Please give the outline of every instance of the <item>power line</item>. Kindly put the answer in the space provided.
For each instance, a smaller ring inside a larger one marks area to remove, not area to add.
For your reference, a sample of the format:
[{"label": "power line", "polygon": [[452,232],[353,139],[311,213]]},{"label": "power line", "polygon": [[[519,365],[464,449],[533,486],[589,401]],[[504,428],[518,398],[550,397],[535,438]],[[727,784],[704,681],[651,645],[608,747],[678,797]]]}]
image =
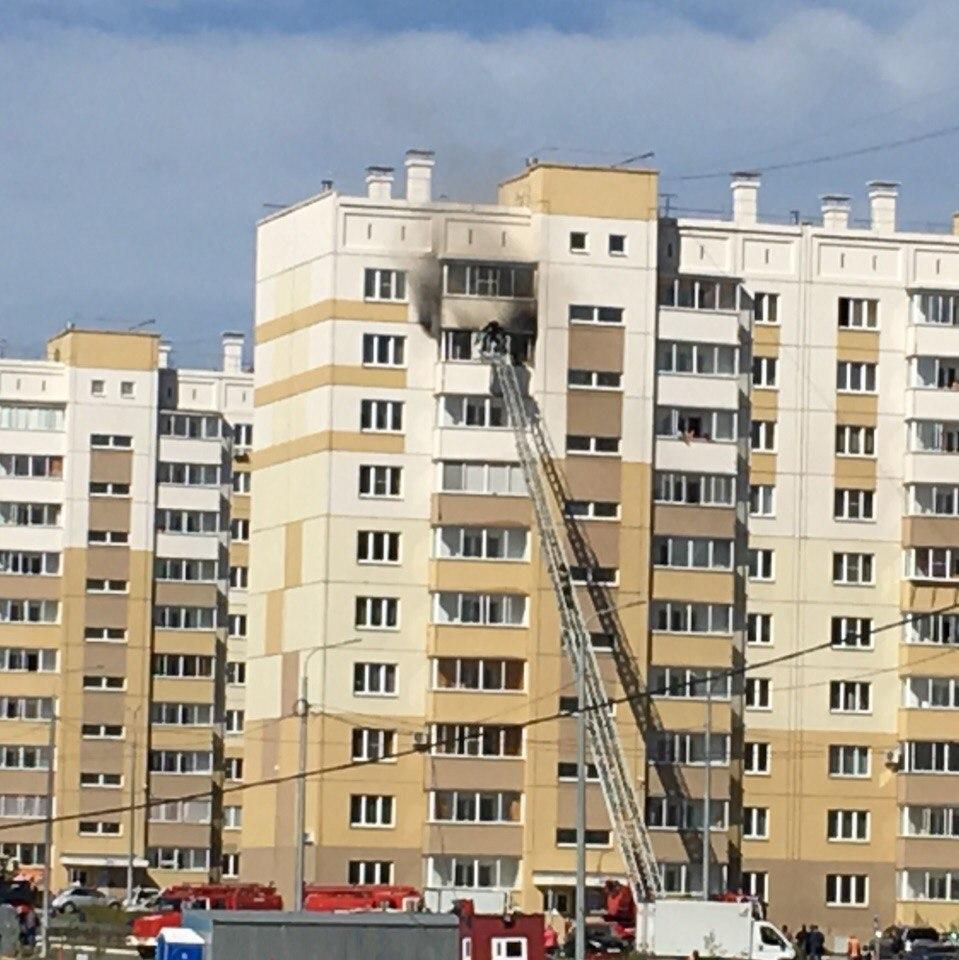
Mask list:
[{"label": "power line", "polygon": [[[333,765],[266,778],[251,782],[225,786],[218,792],[224,797],[260,787],[274,786],[304,778],[311,778],[379,764],[384,758],[376,758],[361,760],[354,759]],[[663,694],[673,687],[653,691],[648,690],[587,705],[581,710],[575,708],[558,711],[511,725],[524,730],[558,720],[576,717],[580,712],[607,710],[619,704],[641,702]],[[742,676],[751,671],[790,661],[832,647],[834,643],[832,639],[751,664],[719,671],[711,679]],[[50,819],[53,824],[150,808],[162,801],[155,799],[138,803],[133,807],[128,803],[109,807],[58,815]],[[958,601],[939,609],[919,614],[909,613],[904,617],[875,628],[871,632],[872,636],[905,625],[916,619],[941,615],[959,609]],[[390,754],[389,761],[428,752],[445,741],[430,741]],[[163,803],[180,803],[212,797],[217,791],[211,788],[180,795],[161,798]],[[0,833],[36,823],[36,818],[0,824]],[[482,730],[456,738],[457,742],[466,742],[479,739],[483,736]],[[687,689],[706,682],[705,677],[684,683]],[[669,733],[685,731],[663,731]]]}]

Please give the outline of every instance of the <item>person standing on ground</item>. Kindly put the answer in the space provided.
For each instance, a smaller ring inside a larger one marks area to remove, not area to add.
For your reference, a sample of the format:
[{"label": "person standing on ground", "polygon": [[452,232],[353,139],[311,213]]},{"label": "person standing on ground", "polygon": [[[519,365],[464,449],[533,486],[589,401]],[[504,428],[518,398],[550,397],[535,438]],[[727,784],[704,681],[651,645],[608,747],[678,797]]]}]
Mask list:
[{"label": "person standing on ground", "polygon": [[795,936],[795,941],[797,956],[801,960],[805,955],[806,943],[806,939],[808,935],[807,927],[804,923],[797,932]]},{"label": "person standing on ground", "polygon": [[806,957],[810,960],[821,960],[824,954],[825,938],[817,925],[812,924],[807,934],[805,948]]},{"label": "person standing on ground", "polygon": [[855,934],[848,936],[847,945],[847,949],[846,953],[849,960],[862,960],[863,954],[861,941]]}]

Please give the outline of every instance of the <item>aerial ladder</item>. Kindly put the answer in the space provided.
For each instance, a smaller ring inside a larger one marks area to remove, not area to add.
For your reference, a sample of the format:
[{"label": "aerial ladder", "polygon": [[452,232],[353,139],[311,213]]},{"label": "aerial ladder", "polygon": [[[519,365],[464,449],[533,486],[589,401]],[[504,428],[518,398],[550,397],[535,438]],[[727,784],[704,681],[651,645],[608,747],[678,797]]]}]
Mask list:
[{"label": "aerial ladder", "polygon": [[[611,823],[633,895],[637,902],[655,900],[664,896],[663,884],[616,724],[608,708],[608,696],[570,572],[559,529],[554,519],[542,472],[555,464],[556,454],[536,406],[523,388],[508,347],[507,333],[495,322],[483,330],[482,357],[490,363],[501,392],[509,421],[514,433],[519,461],[533,506],[542,550],[560,616],[562,646],[577,679],[582,677],[586,698],[584,706],[588,739]],[[562,486],[553,475],[549,484],[561,516],[566,508]]]}]

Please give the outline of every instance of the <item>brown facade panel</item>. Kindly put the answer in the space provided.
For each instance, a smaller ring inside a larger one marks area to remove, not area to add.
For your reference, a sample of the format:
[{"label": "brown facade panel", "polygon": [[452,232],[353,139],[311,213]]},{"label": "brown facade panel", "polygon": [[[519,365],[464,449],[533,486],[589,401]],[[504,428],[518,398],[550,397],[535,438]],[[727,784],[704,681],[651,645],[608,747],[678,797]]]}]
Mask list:
[{"label": "brown facade panel", "polygon": [[[579,533],[596,558],[596,562],[600,566],[618,567],[620,556],[620,528],[618,524],[610,522],[583,522],[578,525]],[[569,545],[568,540],[564,535],[564,546],[571,560],[575,556]]]},{"label": "brown facade panel", "polygon": [[114,724],[123,722],[123,711],[125,696],[124,691],[108,692],[98,692],[84,691],[82,705],[82,719],[84,723]]},{"label": "brown facade panel", "polygon": [[954,805],[956,798],[956,786],[953,777],[933,774],[909,774],[898,777],[898,798],[900,803],[914,805]]},{"label": "brown facade panel", "polygon": [[130,551],[124,547],[89,547],[87,553],[86,577],[97,579],[129,580],[131,575]]},{"label": "brown facade panel", "polygon": [[905,517],[902,523],[902,540],[905,547],[913,546],[954,547],[959,546],[959,518],[935,517]]},{"label": "brown facade panel", "polygon": [[874,458],[855,457],[835,457],[834,462],[834,474],[837,486],[856,486],[868,489],[875,489],[877,484],[878,464]]},{"label": "brown facade panel", "polygon": [[154,846],[172,846],[205,847],[209,845],[211,829],[210,824],[179,823],[172,823],[151,821],[149,829],[150,844]]},{"label": "brown facade panel", "polygon": [[7,770],[0,770],[0,793],[7,794],[46,794],[46,772],[27,770],[23,771]]},{"label": "brown facade panel", "polygon": [[[609,827],[610,823],[604,798],[600,786],[590,783],[586,790],[586,819],[587,827],[601,829]],[[563,782],[558,785],[556,805],[556,816],[558,825],[570,827],[575,826],[577,804],[576,795],[577,791],[576,784]],[[527,820],[531,818],[531,812],[528,807],[526,812]]]},{"label": "brown facade panel", "polygon": [[[689,860],[695,863],[701,859],[702,841],[701,831],[651,830],[651,838],[656,859],[661,862],[681,862]],[[715,831],[711,833],[711,846],[713,858],[713,871],[717,864],[725,864],[728,859],[728,841],[726,832]]]},{"label": "brown facade panel", "polygon": [[621,328],[595,329],[571,324],[569,328],[569,368],[596,371],[623,372],[624,367],[624,352],[625,330]]},{"label": "brown facade panel", "polygon": [[658,599],[682,599],[702,602],[733,603],[735,579],[731,572],[687,571],[657,568],[653,573],[653,594]]},{"label": "brown facade panel", "polygon": [[89,501],[89,511],[88,530],[104,530],[129,532],[130,526],[131,501],[126,498],[91,497]]},{"label": "brown facade panel", "polygon": [[[124,771],[125,763],[124,757],[126,749],[126,741],[116,741],[85,739],[81,739],[79,749],[81,770],[91,772],[104,772],[119,773]],[[116,722],[116,713],[112,722]]]},{"label": "brown facade panel", "polygon": [[656,534],[724,538],[731,538],[735,537],[736,521],[735,509],[714,507],[655,505],[654,510],[653,532]]},{"label": "brown facade panel", "polygon": [[876,426],[878,421],[878,397],[871,395],[838,393],[836,397],[836,424],[842,424],[868,426]]},{"label": "brown facade panel", "polygon": [[0,576],[0,597],[23,599],[58,599],[62,591],[62,578],[55,576],[44,576],[32,575],[28,576],[16,575]]},{"label": "brown facade panel", "polygon": [[128,612],[128,599],[123,596],[105,596],[90,594],[86,596],[85,607],[85,626],[123,627],[127,626]]},{"label": "brown facade panel", "polygon": [[520,526],[529,527],[533,522],[532,508],[529,500],[524,497],[508,496],[491,496],[460,494],[434,494],[432,498],[431,521],[435,524],[442,524]]},{"label": "brown facade panel", "polygon": [[[699,766],[671,765],[651,765],[648,774],[648,795],[653,796],[664,796],[676,790],[676,784],[682,785],[682,793],[692,797],[703,797],[705,793],[705,770]],[[731,782],[729,768],[715,765],[710,768],[710,793],[712,798],[720,800],[729,799]]]},{"label": "brown facade panel", "polygon": [[620,437],[622,433],[622,395],[616,392],[584,391],[570,391],[567,395],[567,433],[574,435],[609,437]]},{"label": "brown facade panel", "polygon": [[959,605],[959,588],[952,586],[919,584],[908,581],[903,581],[900,590],[900,605],[903,610],[918,612],[936,612]]},{"label": "brown facade panel", "polygon": [[174,606],[180,605],[204,607],[213,607],[217,605],[222,595],[215,584],[166,581],[157,581],[155,588],[156,604]]},{"label": "brown facade panel", "polygon": [[[175,774],[153,773],[150,778],[150,794],[152,799],[161,800],[167,798],[176,798],[183,795],[202,792],[210,787],[210,775]],[[199,744],[191,749],[202,750],[209,748]]]},{"label": "brown facade panel", "polygon": [[581,457],[572,457],[562,464],[570,494],[572,499],[590,501],[601,501],[619,503],[622,498],[623,489],[622,478],[623,471],[620,462],[611,459],[599,461]]},{"label": "brown facade panel", "polygon": [[110,676],[125,676],[127,663],[127,648],[125,644],[104,642],[98,643],[92,643],[88,642],[83,645],[83,669],[92,674],[102,674]]},{"label": "brown facade panel", "polygon": [[[107,482],[132,483],[133,452],[126,451],[92,450],[90,454],[90,481],[95,482]],[[95,497],[90,503],[97,502]]]},{"label": "brown facade panel", "polygon": [[488,855],[493,851],[498,855],[521,856],[523,849],[523,826],[455,824],[427,824],[425,832],[425,850],[430,853],[441,854]]},{"label": "brown facade panel", "polygon": [[858,329],[837,329],[837,360],[879,362],[880,338],[877,331]]},{"label": "brown facade panel", "polygon": [[897,843],[897,866],[901,868],[911,868],[954,870],[957,862],[957,852],[955,838],[898,838]]},{"label": "brown facade panel", "polygon": [[525,764],[523,760],[489,760],[466,758],[430,757],[425,763],[425,789],[479,789],[523,790],[525,773]]}]

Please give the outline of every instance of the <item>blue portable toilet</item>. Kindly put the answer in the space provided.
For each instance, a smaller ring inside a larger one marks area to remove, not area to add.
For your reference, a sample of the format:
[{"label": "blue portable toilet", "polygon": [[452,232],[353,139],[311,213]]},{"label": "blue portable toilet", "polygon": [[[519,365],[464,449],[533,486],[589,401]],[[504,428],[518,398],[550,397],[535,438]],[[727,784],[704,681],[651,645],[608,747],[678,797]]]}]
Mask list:
[{"label": "blue portable toilet", "polygon": [[163,928],[157,937],[156,954],[156,960],[203,960],[205,941],[195,930],[182,927]]}]

